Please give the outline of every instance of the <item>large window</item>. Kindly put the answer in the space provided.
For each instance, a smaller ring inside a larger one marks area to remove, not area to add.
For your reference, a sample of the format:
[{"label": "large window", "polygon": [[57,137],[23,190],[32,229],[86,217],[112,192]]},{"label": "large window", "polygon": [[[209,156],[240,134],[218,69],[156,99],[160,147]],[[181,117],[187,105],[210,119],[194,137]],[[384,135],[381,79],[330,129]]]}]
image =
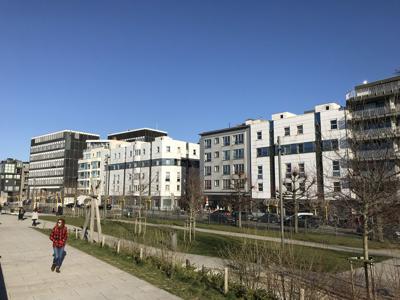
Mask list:
[{"label": "large window", "polygon": [[297,133],[298,135],[302,135],[303,133],[303,125],[297,125]]},{"label": "large window", "polygon": [[237,134],[233,136],[234,138],[234,144],[243,144],[244,142],[244,134]]},{"label": "large window", "polygon": [[230,175],[230,165],[223,165],[223,175]]},{"label": "large window", "polygon": [[331,130],[335,130],[338,129],[337,119],[332,120],[330,122]]},{"label": "large window", "polygon": [[244,173],[244,164],[234,164],[234,174],[240,174]]},{"label": "large window", "polygon": [[258,167],[258,179],[263,179],[263,167],[264,166],[260,165]]},{"label": "large window", "polygon": [[261,140],[262,138],[262,131],[258,131],[257,134],[257,140]]},{"label": "large window", "polygon": [[224,136],[223,139],[223,145],[225,146],[229,146],[230,144],[230,136]]},{"label": "large window", "polygon": [[228,190],[232,188],[231,184],[231,180],[229,179],[224,179],[223,182],[223,188],[224,190]]},{"label": "large window", "polygon": [[286,170],[285,169],[286,173],[286,178],[291,178],[292,169],[291,167],[291,163],[287,163],[285,164]]},{"label": "large window", "polygon": [[284,130],[284,135],[286,136],[290,136],[290,127],[285,127]]},{"label": "large window", "polygon": [[340,182],[333,182],[333,188],[334,192],[341,192],[341,186]]},{"label": "large window", "polygon": [[205,166],[205,168],[204,172],[206,176],[212,175],[211,174],[211,166]]},{"label": "large window", "polygon": [[338,160],[336,160],[332,161],[333,176],[335,177],[339,177],[340,175],[340,164]]},{"label": "large window", "polygon": [[204,142],[204,146],[206,149],[211,148],[211,139],[205,139]]},{"label": "large window", "polygon": [[244,149],[237,149],[233,150],[233,159],[243,159],[244,157]]},{"label": "large window", "polygon": [[205,158],[204,157],[205,161],[206,162],[211,162],[211,152],[206,153],[204,154]]},{"label": "large window", "polygon": [[204,189],[206,190],[210,190],[211,188],[211,180],[205,180],[204,183]]},{"label": "large window", "polygon": [[228,150],[224,151],[223,152],[223,160],[230,160],[230,151]]}]

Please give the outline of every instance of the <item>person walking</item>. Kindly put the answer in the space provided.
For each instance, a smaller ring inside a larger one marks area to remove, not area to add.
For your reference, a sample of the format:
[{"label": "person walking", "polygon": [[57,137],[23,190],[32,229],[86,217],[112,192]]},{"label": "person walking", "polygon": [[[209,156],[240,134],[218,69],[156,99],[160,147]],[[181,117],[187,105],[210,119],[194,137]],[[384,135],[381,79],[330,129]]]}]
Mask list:
[{"label": "person walking", "polygon": [[32,213],[32,218],[31,216],[32,222],[32,226],[34,226],[34,228],[37,224],[38,216],[38,212],[37,208],[35,208]]},{"label": "person walking", "polygon": [[23,207],[20,207],[18,213],[18,220],[24,220],[24,217],[25,211]]},{"label": "person walking", "polygon": [[60,274],[60,268],[63,261],[66,253],[64,250],[68,236],[68,233],[67,228],[65,225],[65,220],[60,218],[59,218],[50,235],[50,239],[53,243],[53,249],[54,255],[53,262],[51,267],[51,271],[57,270],[55,271]]}]

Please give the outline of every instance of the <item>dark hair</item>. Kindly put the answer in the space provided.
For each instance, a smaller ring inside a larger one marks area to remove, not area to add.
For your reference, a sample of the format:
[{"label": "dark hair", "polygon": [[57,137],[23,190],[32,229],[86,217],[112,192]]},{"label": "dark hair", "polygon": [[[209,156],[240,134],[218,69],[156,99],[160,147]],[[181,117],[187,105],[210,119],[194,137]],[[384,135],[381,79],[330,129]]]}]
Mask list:
[{"label": "dark hair", "polygon": [[60,220],[62,222],[62,226],[66,225],[65,224],[65,220],[62,218],[58,218],[57,220],[57,224]]}]

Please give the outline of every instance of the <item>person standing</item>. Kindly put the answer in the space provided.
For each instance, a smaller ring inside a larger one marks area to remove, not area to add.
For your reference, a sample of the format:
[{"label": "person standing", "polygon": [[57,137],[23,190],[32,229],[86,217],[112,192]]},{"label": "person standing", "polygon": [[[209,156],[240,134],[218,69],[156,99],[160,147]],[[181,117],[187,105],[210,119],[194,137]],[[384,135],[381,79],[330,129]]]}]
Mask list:
[{"label": "person standing", "polygon": [[65,225],[65,220],[60,218],[59,218],[50,235],[50,239],[53,243],[53,249],[54,255],[53,262],[51,267],[51,271],[57,270],[55,271],[60,274],[60,268],[64,258],[65,254],[66,254],[64,250],[68,236],[68,233],[67,228]]},{"label": "person standing", "polygon": [[37,224],[38,216],[38,212],[37,208],[35,208],[32,213],[32,218],[31,216],[32,222],[32,226],[34,226],[34,228]]}]

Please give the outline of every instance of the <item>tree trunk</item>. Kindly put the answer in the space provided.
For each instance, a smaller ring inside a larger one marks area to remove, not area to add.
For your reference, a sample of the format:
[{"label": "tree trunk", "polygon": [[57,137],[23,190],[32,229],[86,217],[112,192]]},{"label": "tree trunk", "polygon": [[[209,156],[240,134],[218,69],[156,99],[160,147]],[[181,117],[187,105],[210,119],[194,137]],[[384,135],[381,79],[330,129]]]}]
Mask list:
[{"label": "tree trunk", "polygon": [[[368,228],[368,220],[367,213],[364,212],[363,217],[363,247],[364,261],[365,259],[364,266],[365,279],[366,289],[367,299],[370,299],[370,285],[369,280],[368,263],[365,261],[369,260],[368,238],[369,231]],[[368,209],[369,208],[364,209],[367,211]]]},{"label": "tree trunk", "polygon": [[298,231],[298,214],[299,210],[297,198],[295,192],[293,192],[293,197],[294,209],[295,217],[294,215],[295,221],[295,232],[297,235]]}]

